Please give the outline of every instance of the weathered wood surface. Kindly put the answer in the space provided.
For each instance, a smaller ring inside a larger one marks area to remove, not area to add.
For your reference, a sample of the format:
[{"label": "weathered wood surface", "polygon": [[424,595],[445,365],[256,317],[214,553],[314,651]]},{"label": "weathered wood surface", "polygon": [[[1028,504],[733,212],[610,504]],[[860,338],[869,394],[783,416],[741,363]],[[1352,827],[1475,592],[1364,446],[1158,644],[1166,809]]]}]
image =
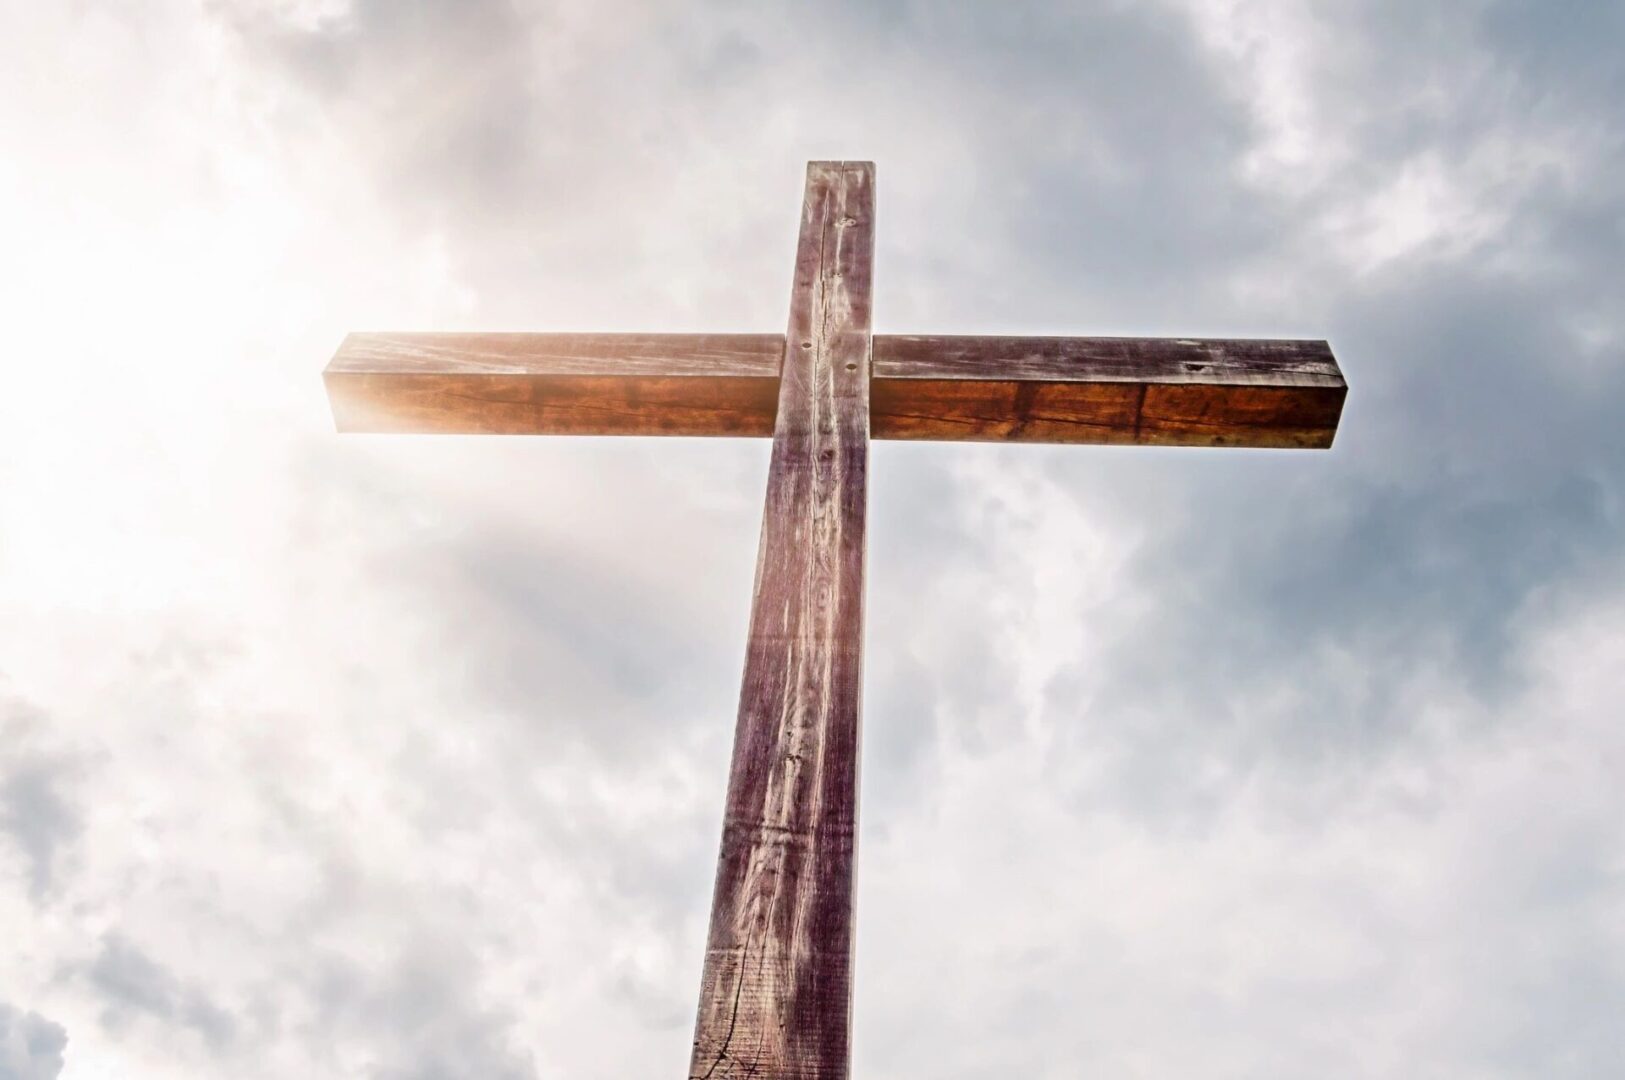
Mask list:
[{"label": "weathered wood surface", "polygon": [[873,167],[867,163],[814,162],[809,165],[742,690],[690,1075],[692,1080],[833,1080],[848,1076],[867,460],[873,227]]},{"label": "weathered wood surface", "polygon": [[509,434],[771,435],[778,394],[778,376],[784,340],[779,334],[661,334],[355,333],[347,337],[323,374],[337,425],[340,431]]},{"label": "weathered wood surface", "polygon": [[1326,342],[1313,340],[1001,336],[877,335],[875,339],[875,378],[881,380],[981,380],[1259,385],[1328,387],[1342,385],[1342,377]]},{"label": "weathered wood surface", "polygon": [[1325,341],[1232,339],[884,336],[876,338],[873,421],[875,438],[949,440],[1323,448],[1332,445],[1347,387]]},{"label": "weathered wood surface", "polygon": [[[1325,341],[880,335],[873,338],[872,433],[875,438],[1041,442],[1321,447],[1332,445],[1347,387]],[[763,334],[417,334],[350,334],[325,375],[338,426],[348,431],[666,435],[768,435],[773,429],[783,337]]]}]

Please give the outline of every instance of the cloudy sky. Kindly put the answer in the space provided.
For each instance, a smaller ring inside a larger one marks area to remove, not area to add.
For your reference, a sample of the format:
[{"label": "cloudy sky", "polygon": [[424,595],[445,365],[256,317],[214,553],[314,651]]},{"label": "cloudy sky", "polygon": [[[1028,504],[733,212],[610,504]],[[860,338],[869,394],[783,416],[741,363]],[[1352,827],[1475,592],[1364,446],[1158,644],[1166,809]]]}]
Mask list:
[{"label": "cloudy sky", "polygon": [[1625,1070],[1625,70],[1625,7],[1607,0],[693,3],[622,0],[0,0],[0,293],[6,340],[0,412],[0,1079],[679,1077],[687,1064],[767,461],[766,442],[334,436],[318,372],[347,329],[778,330],[784,325],[804,161],[839,156],[878,162],[877,330],[1329,337],[1353,387],[1335,450],[1318,452],[878,444],[873,461],[854,1073],[864,1078],[1605,1079]]}]

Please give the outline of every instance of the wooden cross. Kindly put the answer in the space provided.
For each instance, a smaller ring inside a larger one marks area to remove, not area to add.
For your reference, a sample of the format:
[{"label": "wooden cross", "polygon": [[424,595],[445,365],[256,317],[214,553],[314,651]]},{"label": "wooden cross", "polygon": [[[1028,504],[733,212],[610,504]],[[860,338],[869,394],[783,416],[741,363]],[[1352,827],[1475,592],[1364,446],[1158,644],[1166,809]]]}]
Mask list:
[{"label": "wooden cross", "polygon": [[811,162],[808,167],[787,334],[360,333],[348,335],[324,373],[338,429],[356,432],[772,436],[773,442],[745,665],[691,1065],[690,1080],[835,1080],[848,1075],[867,468],[869,438],[1268,447],[1330,447],[1347,388],[1324,341],[898,336],[871,335],[874,169],[868,162]]}]

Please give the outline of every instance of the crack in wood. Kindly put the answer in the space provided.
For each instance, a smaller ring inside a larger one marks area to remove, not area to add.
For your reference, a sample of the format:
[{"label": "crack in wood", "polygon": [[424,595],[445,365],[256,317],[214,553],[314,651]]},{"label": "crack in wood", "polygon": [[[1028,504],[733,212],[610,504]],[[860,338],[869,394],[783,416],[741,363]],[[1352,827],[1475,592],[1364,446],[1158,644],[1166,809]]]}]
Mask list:
[{"label": "crack in wood", "polygon": [[779,400],[745,674],[691,1074],[713,1078],[758,1075],[776,1080],[844,1080],[848,1071],[851,936],[862,598],[862,559],[868,427],[868,327],[872,250],[871,167],[814,163],[809,172]]}]

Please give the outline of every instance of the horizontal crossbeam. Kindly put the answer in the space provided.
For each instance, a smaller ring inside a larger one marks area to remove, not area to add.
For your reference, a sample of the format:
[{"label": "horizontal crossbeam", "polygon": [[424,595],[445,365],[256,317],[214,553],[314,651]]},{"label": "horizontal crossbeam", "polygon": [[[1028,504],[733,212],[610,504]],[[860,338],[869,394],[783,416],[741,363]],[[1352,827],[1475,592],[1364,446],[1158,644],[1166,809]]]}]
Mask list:
[{"label": "horizontal crossbeam", "polygon": [[[871,388],[871,436],[882,439],[1323,448],[1332,445],[1347,387],[1326,342],[1298,340],[874,335]],[[785,337],[773,334],[355,333],[348,336],[324,372],[338,428],[350,432],[768,436],[773,433]]]}]

